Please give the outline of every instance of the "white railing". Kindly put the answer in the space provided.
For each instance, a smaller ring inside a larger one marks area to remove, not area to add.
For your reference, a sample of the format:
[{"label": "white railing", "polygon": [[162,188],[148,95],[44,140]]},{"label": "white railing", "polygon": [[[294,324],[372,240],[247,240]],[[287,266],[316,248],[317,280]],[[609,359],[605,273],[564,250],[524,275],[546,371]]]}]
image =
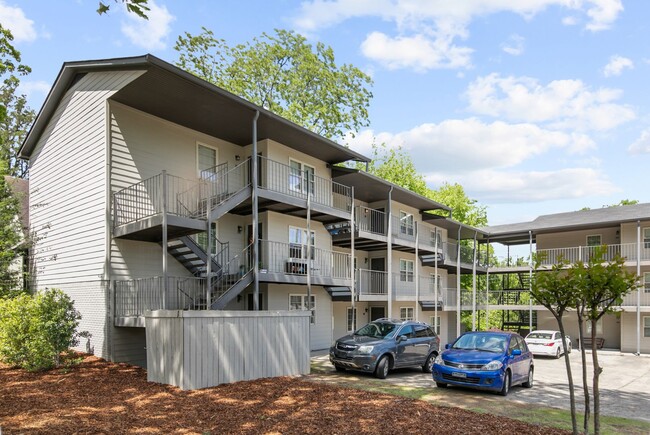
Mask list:
[{"label": "white railing", "polygon": [[[624,297],[623,301],[620,306],[629,307],[636,307],[638,300],[638,294],[636,289]],[[650,306],[650,288],[641,287],[641,294],[640,305],[645,307]]]},{"label": "white railing", "polygon": [[116,317],[134,317],[143,316],[146,310],[172,309],[191,310],[206,309],[206,298],[205,279],[192,277],[167,277],[167,291],[165,291],[164,280],[161,276],[119,281],[115,281]]},{"label": "white railing", "polygon": [[264,157],[259,156],[260,172],[259,186],[264,189],[304,199],[310,194],[313,203],[329,207],[347,212],[351,212],[352,201],[351,188],[326,178],[316,176],[312,171],[302,171]]},{"label": "white railing", "polygon": [[[445,242],[443,245],[444,253],[446,262],[456,263],[458,256],[458,244],[453,242]],[[460,264],[471,265],[474,263],[474,251],[471,247],[460,245]],[[485,267],[487,264],[487,254],[483,251],[478,251],[476,257],[477,266]]]},{"label": "white railing", "polygon": [[394,272],[392,278],[393,290],[395,297],[415,297],[416,293],[416,277],[413,272],[401,271],[403,272]]},{"label": "white railing", "polygon": [[384,271],[378,271],[359,269],[357,272],[357,290],[360,295],[387,295],[387,289],[388,283],[387,278],[388,274]]},{"label": "white railing", "polygon": [[432,301],[439,300],[439,301],[443,300],[443,294],[440,276],[438,279],[438,288],[437,293],[435,287],[435,278],[431,276],[419,276],[419,294],[420,300],[427,300]]},{"label": "white railing", "polygon": [[355,220],[359,230],[381,235],[386,235],[387,224],[385,212],[373,209],[363,206],[357,206],[355,209]]},{"label": "white railing", "polygon": [[264,272],[297,275],[307,275],[308,267],[312,276],[325,277],[336,279],[350,279],[350,254],[333,251],[312,247],[312,256],[309,255],[309,249],[307,245],[264,240],[260,240],[260,272]]},{"label": "white railing", "polygon": [[[586,262],[593,257],[595,250],[605,248],[603,260],[608,261],[612,260],[618,255],[624,258],[628,261],[636,261],[637,257],[637,243],[629,243],[627,244],[615,244],[599,246],[582,246],[561,248],[545,249],[538,249],[535,254],[535,258],[539,260],[541,264],[547,266],[559,263],[562,260],[572,263],[580,261]],[[650,250],[642,246],[640,260],[650,260]]]}]

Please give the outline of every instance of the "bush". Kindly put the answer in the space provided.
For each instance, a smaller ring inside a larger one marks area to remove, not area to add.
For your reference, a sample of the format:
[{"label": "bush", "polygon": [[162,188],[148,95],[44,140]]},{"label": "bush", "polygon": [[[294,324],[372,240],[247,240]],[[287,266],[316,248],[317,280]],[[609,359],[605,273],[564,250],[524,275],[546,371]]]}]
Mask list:
[{"label": "bush", "polygon": [[78,344],[80,337],[89,335],[85,333],[78,333],[77,329],[81,316],[75,308],[73,302],[68,295],[57,289],[50,289],[32,296],[23,294],[11,299],[0,299],[0,358],[3,362],[23,368],[30,371],[45,370],[59,365],[61,353]]}]

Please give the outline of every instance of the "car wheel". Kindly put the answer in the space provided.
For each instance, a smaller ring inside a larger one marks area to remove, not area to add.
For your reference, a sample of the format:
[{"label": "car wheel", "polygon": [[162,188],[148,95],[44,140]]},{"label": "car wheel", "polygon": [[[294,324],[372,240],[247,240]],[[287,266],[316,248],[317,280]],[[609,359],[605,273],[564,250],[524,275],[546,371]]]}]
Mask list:
[{"label": "car wheel", "polygon": [[499,393],[499,394],[503,396],[507,396],[510,390],[511,376],[509,371],[506,371],[506,373],[504,379],[502,388]]},{"label": "car wheel", "polygon": [[434,360],[435,362],[436,355],[435,353],[431,353],[427,358],[424,365],[422,367],[423,372],[427,373],[431,373],[433,368]]},{"label": "car wheel", "polygon": [[343,372],[347,370],[343,367],[339,365],[334,365],[336,371],[339,372]]},{"label": "car wheel", "polygon": [[436,382],[436,386],[439,388],[447,388],[448,385],[446,383]]},{"label": "car wheel", "polygon": [[388,357],[384,355],[380,359],[377,364],[375,371],[375,376],[380,379],[384,379],[387,377],[389,369],[389,361]]},{"label": "car wheel", "polygon": [[561,354],[561,350],[559,346],[556,351],[555,359],[559,359]]},{"label": "car wheel", "polygon": [[527,381],[522,384],[523,387],[527,388],[531,388],[533,387],[534,379],[534,370],[532,366],[529,369]]}]

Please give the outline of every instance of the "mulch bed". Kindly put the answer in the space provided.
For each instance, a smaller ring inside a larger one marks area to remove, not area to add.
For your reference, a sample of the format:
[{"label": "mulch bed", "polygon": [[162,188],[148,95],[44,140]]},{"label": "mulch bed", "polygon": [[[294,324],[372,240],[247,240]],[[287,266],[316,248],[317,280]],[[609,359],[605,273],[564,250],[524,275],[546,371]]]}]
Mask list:
[{"label": "mulch bed", "polygon": [[66,371],[59,369],[41,373],[32,373],[0,365],[0,431],[3,435],[19,433],[77,434],[98,433],[196,433],[204,434],[247,433],[303,434],[308,433],[327,433],[332,434],[355,433],[407,434],[422,433],[489,434],[493,433],[562,434],[567,432],[551,428],[538,426],[507,418],[475,413],[461,409],[435,406],[421,401],[322,384],[289,377],[263,379],[222,385],[212,388],[194,391],[182,391],[175,387],[147,382],[145,369],[124,364],[110,363],[92,356],[85,356],[82,363]]}]

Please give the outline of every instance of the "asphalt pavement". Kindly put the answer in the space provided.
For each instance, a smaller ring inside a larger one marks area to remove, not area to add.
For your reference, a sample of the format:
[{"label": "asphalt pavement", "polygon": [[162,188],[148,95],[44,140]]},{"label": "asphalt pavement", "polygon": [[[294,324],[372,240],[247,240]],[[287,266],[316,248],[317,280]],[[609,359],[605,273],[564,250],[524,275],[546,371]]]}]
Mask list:
[{"label": "asphalt pavement", "polygon": [[[650,355],[637,356],[630,354],[623,354],[617,351],[602,350],[598,352],[599,365],[603,368],[599,381],[600,389],[601,414],[636,419],[650,422]],[[534,362],[535,366],[534,387],[530,389],[514,386],[505,400],[523,402],[570,410],[568,379],[564,357],[558,359],[547,357],[535,357]],[[402,369],[391,372],[385,381],[396,385],[427,388],[437,388],[430,375],[422,373],[420,369]],[[570,355],[570,362],[575,388],[577,409],[583,411],[582,369],[580,353],[576,348]],[[312,360],[322,367],[336,373],[329,361],[327,351],[312,353]],[[590,391],[593,374],[592,352],[587,352],[587,381]],[[478,401],[482,395],[490,393],[462,389],[464,394],[476,394]],[[372,375],[355,373],[358,377],[372,379]],[[448,387],[450,392],[458,388]],[[350,376],[347,372],[339,376]]]}]

